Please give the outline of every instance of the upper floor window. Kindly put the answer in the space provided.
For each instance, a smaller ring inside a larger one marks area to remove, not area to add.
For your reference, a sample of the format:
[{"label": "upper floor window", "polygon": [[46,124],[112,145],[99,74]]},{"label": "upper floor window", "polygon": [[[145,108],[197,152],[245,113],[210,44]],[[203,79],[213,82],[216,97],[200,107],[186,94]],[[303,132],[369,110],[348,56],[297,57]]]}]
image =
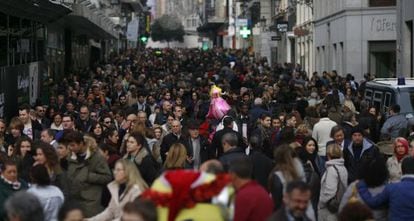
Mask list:
[{"label": "upper floor window", "polygon": [[371,7],[375,7],[392,6],[396,6],[396,0],[369,0],[369,6]]}]

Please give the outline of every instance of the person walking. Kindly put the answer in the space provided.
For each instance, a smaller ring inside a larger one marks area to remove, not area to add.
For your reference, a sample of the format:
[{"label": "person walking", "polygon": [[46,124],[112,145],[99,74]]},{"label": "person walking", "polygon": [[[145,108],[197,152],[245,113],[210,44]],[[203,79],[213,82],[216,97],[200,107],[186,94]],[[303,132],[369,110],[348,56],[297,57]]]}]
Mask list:
[{"label": "person walking", "polygon": [[108,206],[104,211],[93,217],[86,220],[90,221],[105,221],[120,220],[122,213],[122,209],[127,203],[135,200],[144,190],[148,188],[148,186],[143,179],[135,165],[131,162],[125,159],[121,159],[116,162],[115,167],[113,171],[114,177],[114,181],[108,184],[108,188],[110,192],[111,196],[111,200]]}]

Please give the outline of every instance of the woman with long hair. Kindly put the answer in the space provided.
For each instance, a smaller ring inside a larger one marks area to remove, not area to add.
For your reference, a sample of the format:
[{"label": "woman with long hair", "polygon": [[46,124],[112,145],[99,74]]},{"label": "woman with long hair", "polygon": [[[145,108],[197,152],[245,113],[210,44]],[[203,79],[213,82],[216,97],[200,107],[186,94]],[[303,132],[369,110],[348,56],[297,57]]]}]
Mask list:
[{"label": "woman with long hair", "polygon": [[160,126],[156,126],[153,128],[154,138],[156,141],[153,145],[152,150],[152,154],[155,159],[158,163],[162,163],[161,155],[160,153],[161,145],[164,135],[165,135],[163,130]]},{"label": "woman with long hair", "polygon": [[30,180],[29,172],[34,162],[33,154],[32,141],[29,137],[25,136],[19,137],[15,144],[13,149],[13,153],[11,158],[17,163],[19,178],[23,179],[24,181],[29,182]]},{"label": "woman with long hair", "polygon": [[173,144],[172,144],[167,154],[167,156],[164,165],[164,169],[168,170],[169,169],[181,169],[185,168],[186,165],[187,153],[186,149],[184,145],[180,143],[175,143]]},{"label": "woman with long hair", "polygon": [[104,143],[109,146],[113,149],[117,151],[117,153],[120,153],[120,149],[119,134],[118,130],[114,127],[109,127],[105,132]]},{"label": "woman with long hair", "polygon": [[317,210],[318,200],[319,200],[320,184],[321,177],[325,170],[325,162],[318,154],[318,146],[317,142],[314,138],[310,137],[305,137],[303,141],[303,145],[298,148],[297,151],[300,160],[301,160],[305,173],[306,181],[311,188],[312,192],[312,204],[315,211]]},{"label": "woman with long hair", "polygon": [[301,164],[299,160],[295,158],[295,154],[291,147],[286,144],[278,146],[274,155],[274,162],[276,163],[269,177],[269,189],[275,206],[274,210],[278,210],[282,205],[283,199],[282,201],[285,188],[289,182],[297,180],[304,180],[304,172]]},{"label": "woman with long hair", "polygon": [[138,169],[133,163],[126,159],[121,159],[116,162],[115,167],[113,173],[114,177],[114,181],[108,184],[108,188],[111,194],[111,200],[108,206],[104,211],[97,215],[86,220],[93,221],[110,221],[120,219],[122,215],[122,209],[124,205],[135,200],[142,192],[148,188],[147,183],[143,179]]},{"label": "woman with long hair", "polygon": [[35,142],[33,145],[33,150],[35,151],[34,156],[35,161],[34,165],[44,165],[47,169],[50,179],[51,184],[56,186],[60,188],[65,194],[67,189],[66,186],[65,177],[59,162],[59,158],[57,153],[55,149],[49,144],[44,142],[40,142]]},{"label": "woman with long hair", "polygon": [[136,132],[132,132],[128,137],[126,143],[126,153],[123,159],[127,159],[134,163],[138,168],[144,179],[148,184],[152,184],[159,172],[157,163],[151,154],[146,142],[145,137],[140,133]]},{"label": "woman with long hair", "polygon": [[18,138],[26,136],[23,134],[24,124],[18,117],[13,117],[15,118],[12,118],[9,124],[7,133],[5,135],[5,142],[7,146],[7,148],[6,152],[7,152],[9,157],[11,157],[14,151],[14,145],[18,139]]},{"label": "woman with long hair", "polygon": [[389,172],[390,178],[389,176],[389,181],[393,183],[395,182],[399,182],[401,178],[402,175],[401,164],[403,158],[409,155],[409,144],[407,140],[405,138],[401,137],[397,137],[394,142],[394,153],[392,157],[388,158],[387,163],[387,167]]},{"label": "woman with long hair", "polygon": [[97,144],[100,144],[104,142],[104,128],[105,128],[103,124],[98,122],[93,122],[91,126],[91,137],[95,138]]}]

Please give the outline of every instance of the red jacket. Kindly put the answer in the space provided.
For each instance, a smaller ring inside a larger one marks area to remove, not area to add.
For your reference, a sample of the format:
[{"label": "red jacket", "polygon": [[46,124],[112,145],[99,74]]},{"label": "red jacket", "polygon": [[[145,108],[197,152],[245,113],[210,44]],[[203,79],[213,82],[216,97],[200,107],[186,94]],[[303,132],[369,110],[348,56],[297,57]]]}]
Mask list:
[{"label": "red jacket", "polygon": [[265,221],[271,216],[273,208],[273,202],[270,197],[268,192],[264,188],[254,181],[250,181],[238,190],[237,191],[235,201],[235,208],[234,221]]}]

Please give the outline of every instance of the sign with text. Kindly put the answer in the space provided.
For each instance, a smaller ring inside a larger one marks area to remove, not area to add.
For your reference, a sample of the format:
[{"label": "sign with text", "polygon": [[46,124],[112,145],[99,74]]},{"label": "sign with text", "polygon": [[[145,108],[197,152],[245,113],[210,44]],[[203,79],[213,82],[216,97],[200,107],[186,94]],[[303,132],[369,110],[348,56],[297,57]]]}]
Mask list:
[{"label": "sign with text", "polygon": [[278,22],[276,25],[278,31],[281,32],[287,32],[288,30],[288,22]]},{"label": "sign with text", "polygon": [[237,27],[241,27],[248,26],[248,19],[237,19],[236,21],[236,25]]},{"label": "sign with text", "polygon": [[281,36],[279,35],[277,36],[271,36],[271,41],[281,41]]}]

